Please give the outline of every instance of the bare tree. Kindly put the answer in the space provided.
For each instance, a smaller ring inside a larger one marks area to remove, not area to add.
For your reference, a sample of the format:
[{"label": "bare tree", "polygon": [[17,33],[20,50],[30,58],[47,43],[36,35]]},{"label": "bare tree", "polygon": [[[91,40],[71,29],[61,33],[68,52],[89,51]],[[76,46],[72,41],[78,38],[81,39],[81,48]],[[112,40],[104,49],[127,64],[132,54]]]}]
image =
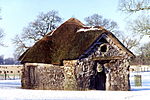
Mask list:
[{"label": "bare tree", "polygon": [[140,47],[144,56],[150,58],[150,42],[149,42],[145,44],[141,47]]},{"label": "bare tree", "polygon": [[98,14],[94,14],[85,18],[86,25],[93,26],[102,26],[108,30],[112,32],[117,32],[118,30],[118,24],[115,22],[109,19],[102,18],[104,17]]},{"label": "bare tree", "polygon": [[0,65],[3,65],[4,63],[4,55],[0,55]]},{"label": "bare tree", "polygon": [[145,10],[150,10],[150,1],[148,0],[120,0],[119,3],[119,10],[129,13],[132,13]]},{"label": "bare tree", "polygon": [[150,37],[150,15],[146,15],[142,16],[138,16],[138,18],[133,20],[129,22],[128,21],[128,26],[129,28],[132,32],[133,33],[144,35],[149,35]]},{"label": "bare tree", "polygon": [[141,35],[149,35],[150,37],[150,15],[148,11],[150,11],[150,0],[120,0],[119,5],[119,10],[123,11],[124,12],[134,14],[132,13],[137,13],[141,11],[143,12],[142,15],[143,16],[139,16],[135,19],[129,21],[131,22],[129,24],[128,22],[129,28],[132,32],[133,33]]},{"label": "bare tree", "polygon": [[[0,27],[0,46],[4,46],[2,39],[3,39],[4,35],[4,33],[2,29]],[[2,19],[0,15],[0,21]],[[0,10],[1,12],[1,8]]]},{"label": "bare tree", "polygon": [[115,22],[111,20],[103,18],[102,16],[97,14],[92,14],[94,15],[85,18],[86,24],[86,25],[93,26],[102,26],[108,30],[114,33],[116,37],[118,37],[123,44],[129,49],[131,49],[135,47],[139,44],[139,41],[137,39],[133,38],[131,37],[133,36],[125,36],[123,32],[119,30],[118,24]]},{"label": "bare tree", "polygon": [[2,42],[4,35],[4,33],[2,29],[0,27],[0,46],[4,46],[3,41]]},{"label": "bare tree", "polygon": [[137,55],[136,59],[134,59],[133,63],[142,64],[149,65],[150,63],[150,42],[147,43],[142,45],[143,46],[138,47],[138,49],[136,49],[136,52],[138,56]]},{"label": "bare tree", "polygon": [[140,43],[141,38],[142,40],[142,36],[138,37],[133,34],[127,35],[119,34],[118,38],[119,38],[121,42],[125,45],[125,47],[131,50],[138,46]]},{"label": "bare tree", "polygon": [[35,42],[39,40],[43,37],[49,32],[54,30],[62,20],[61,16],[60,18],[57,11],[51,10],[53,11],[50,11],[46,13],[41,13],[38,15],[36,20],[30,23],[29,24],[28,26],[23,29],[23,33],[19,35],[15,35],[17,36],[13,39],[13,42],[16,46],[16,50],[15,52],[16,56],[20,56],[21,52],[22,53],[27,49],[31,47]]}]

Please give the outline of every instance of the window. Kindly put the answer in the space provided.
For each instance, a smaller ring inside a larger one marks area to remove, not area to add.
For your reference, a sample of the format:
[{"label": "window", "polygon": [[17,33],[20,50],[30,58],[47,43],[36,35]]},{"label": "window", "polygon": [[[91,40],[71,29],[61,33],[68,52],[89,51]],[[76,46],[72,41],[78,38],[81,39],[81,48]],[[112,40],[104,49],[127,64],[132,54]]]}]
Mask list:
[{"label": "window", "polygon": [[0,71],[1,74],[3,72],[1,71]]},{"label": "window", "polygon": [[10,73],[13,73],[13,71],[10,71]]},{"label": "window", "polygon": [[20,73],[20,71],[17,72]]},{"label": "window", "polygon": [[9,71],[6,72],[9,73]]},{"label": "window", "polygon": [[106,52],[107,50],[107,44],[106,46],[105,44],[101,46],[100,51],[102,52]]}]

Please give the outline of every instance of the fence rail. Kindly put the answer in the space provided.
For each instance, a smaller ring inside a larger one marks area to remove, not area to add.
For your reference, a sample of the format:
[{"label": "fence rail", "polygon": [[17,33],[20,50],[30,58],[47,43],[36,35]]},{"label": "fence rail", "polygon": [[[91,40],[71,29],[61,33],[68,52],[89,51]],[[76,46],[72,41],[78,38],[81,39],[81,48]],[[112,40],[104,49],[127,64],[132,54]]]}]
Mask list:
[{"label": "fence rail", "polygon": [[150,65],[133,65],[130,67],[130,71],[142,72],[146,72],[150,71]]},{"label": "fence rail", "polygon": [[0,80],[8,80],[21,79],[21,74],[0,74]]}]

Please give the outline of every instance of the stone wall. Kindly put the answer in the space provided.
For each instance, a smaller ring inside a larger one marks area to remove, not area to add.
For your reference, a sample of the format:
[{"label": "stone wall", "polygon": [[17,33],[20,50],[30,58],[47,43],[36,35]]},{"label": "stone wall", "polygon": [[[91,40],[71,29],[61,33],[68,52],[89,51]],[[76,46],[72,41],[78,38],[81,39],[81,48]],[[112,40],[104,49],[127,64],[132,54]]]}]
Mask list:
[{"label": "stone wall", "polygon": [[[96,77],[97,71],[95,70],[96,64],[98,62],[98,63],[103,65],[104,67],[105,72],[106,76],[106,90],[122,90],[126,91],[130,89],[129,78],[129,60],[130,58],[127,53],[121,50],[115,45],[112,40],[108,38],[107,41],[111,42],[109,43],[103,43],[102,41],[98,40],[92,46],[89,50],[82,55],[75,66],[76,66],[75,73],[77,82],[77,86],[79,90],[95,89],[94,84],[92,81],[94,81]],[[120,56],[123,58],[121,59],[104,60],[100,61],[93,61],[93,58],[98,57],[111,57],[116,56]],[[104,45],[106,45],[107,49],[106,52],[101,52],[101,47]]]},{"label": "stone wall", "polygon": [[[109,68],[109,72],[107,74],[107,84],[106,86],[107,90],[118,90],[125,91],[130,90],[129,75],[129,62],[125,59],[123,60],[121,60],[111,61],[108,66],[112,66],[110,67]],[[107,65],[106,67],[108,68]]]},{"label": "stone wall", "polygon": [[65,80],[64,74],[64,70],[62,66],[58,66],[49,64],[44,64],[30,63],[26,63],[24,66],[22,78],[22,88],[35,89],[44,89],[59,90],[63,90],[64,88],[64,78]]},{"label": "stone wall", "polygon": [[94,77],[92,77],[95,73],[93,69],[94,65],[93,61],[91,61],[87,59],[81,59],[83,60],[78,60],[78,61],[75,66],[75,74],[77,82],[77,86],[78,90],[85,90],[92,89],[92,86],[89,85],[91,85],[90,82]]},{"label": "stone wall", "polygon": [[72,60],[68,61],[66,60],[62,63],[64,63],[64,66],[60,66],[49,64],[32,63],[27,63],[24,65],[22,77],[22,88],[33,89],[40,89],[45,90],[49,89],[54,90],[77,90],[77,85],[75,75],[75,65],[77,61],[78,60]]},{"label": "stone wall", "polygon": [[[105,63],[104,66],[107,71],[105,72],[106,76],[106,90],[121,90],[126,91],[130,89],[129,78],[129,64],[127,60],[125,59],[123,60],[114,60],[113,62],[113,60],[108,63]],[[77,62],[75,69],[76,67],[75,73],[77,82],[77,86],[78,90],[84,90],[91,89],[95,89],[94,86],[95,85],[91,82],[95,79],[96,75],[96,73],[97,73],[95,69],[96,66],[93,64],[96,62],[92,61],[89,61],[85,59],[81,59],[83,60],[78,61],[78,64]]]},{"label": "stone wall", "polygon": [[66,60],[63,62],[64,66],[64,73],[65,77],[64,84],[64,90],[77,90],[77,84],[75,76],[75,65],[77,61],[78,60],[74,60],[66,61]]}]

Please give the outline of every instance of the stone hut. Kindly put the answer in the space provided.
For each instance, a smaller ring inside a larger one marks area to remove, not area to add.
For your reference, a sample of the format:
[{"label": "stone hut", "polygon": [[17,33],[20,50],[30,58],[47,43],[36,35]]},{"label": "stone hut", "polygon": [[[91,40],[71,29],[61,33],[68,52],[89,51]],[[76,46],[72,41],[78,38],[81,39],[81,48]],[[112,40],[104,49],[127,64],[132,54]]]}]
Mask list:
[{"label": "stone hut", "polygon": [[92,27],[86,26],[78,20],[74,18],[70,18],[69,20],[65,22],[61,25],[55,30],[49,33],[43,38],[34,44],[31,48],[27,50],[21,55],[19,59],[24,66],[22,76],[22,88],[35,89],[43,89],[64,90],[124,90],[122,91],[130,90],[129,73],[130,61],[135,55],[130,51],[110,32],[102,27],[98,26],[94,26]]}]

